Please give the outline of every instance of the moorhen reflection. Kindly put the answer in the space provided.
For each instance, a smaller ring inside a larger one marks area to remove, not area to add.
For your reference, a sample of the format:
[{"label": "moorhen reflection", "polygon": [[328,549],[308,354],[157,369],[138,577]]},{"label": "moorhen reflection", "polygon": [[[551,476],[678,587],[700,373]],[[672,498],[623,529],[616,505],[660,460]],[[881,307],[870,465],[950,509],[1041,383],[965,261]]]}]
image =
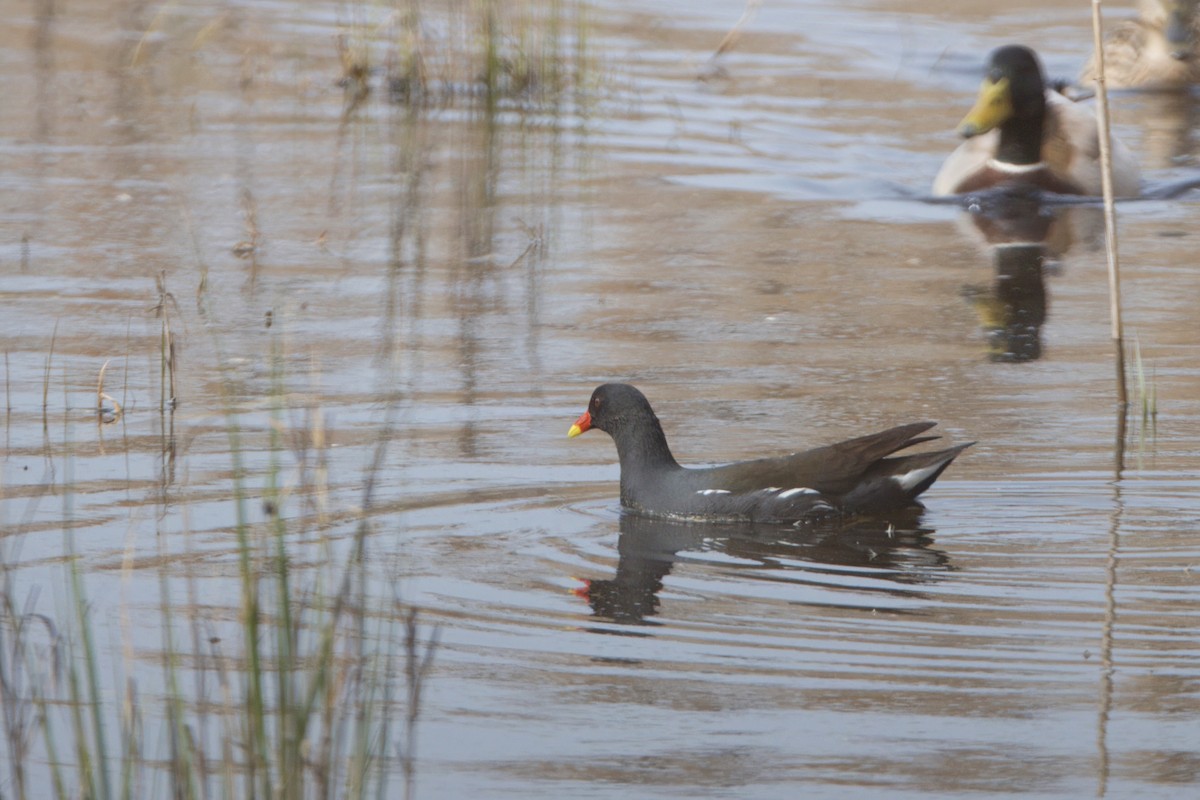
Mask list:
[{"label": "moorhen reflection", "polygon": [[[812,565],[825,565],[828,572],[851,572],[869,568],[873,579],[908,585],[930,582],[951,569],[947,554],[932,547],[933,530],[919,525],[922,509],[914,508],[889,515],[888,519],[863,517],[838,523],[800,528],[784,525],[695,523],[642,516],[626,512],[621,514],[616,575],[610,579],[586,579],[573,593],[589,602],[593,616],[628,625],[648,624],[647,619],[658,613],[663,582],[684,551],[720,551],[744,561],[757,562],[751,569],[785,570],[784,563],[801,560]],[[796,569],[795,580],[804,582],[813,569]]]}]

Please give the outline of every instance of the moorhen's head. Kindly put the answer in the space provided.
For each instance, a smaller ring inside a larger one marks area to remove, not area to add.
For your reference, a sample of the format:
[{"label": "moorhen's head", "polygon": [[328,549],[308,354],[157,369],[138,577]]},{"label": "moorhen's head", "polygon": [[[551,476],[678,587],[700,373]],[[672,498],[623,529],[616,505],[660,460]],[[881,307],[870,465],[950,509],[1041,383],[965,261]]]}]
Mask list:
[{"label": "moorhen's head", "polygon": [[1037,56],[1031,49],[1018,45],[1008,45],[992,52],[976,104],[960,124],[958,131],[965,139],[979,135],[1001,126],[1010,119],[1042,115],[1045,105],[1045,85],[1042,68]]},{"label": "moorhen's head", "polygon": [[609,383],[600,386],[593,392],[586,411],[577,419],[568,432],[568,437],[574,437],[593,428],[604,431],[615,437],[624,425],[630,422],[652,420],[655,416],[647,399],[639,390],[629,384]]}]

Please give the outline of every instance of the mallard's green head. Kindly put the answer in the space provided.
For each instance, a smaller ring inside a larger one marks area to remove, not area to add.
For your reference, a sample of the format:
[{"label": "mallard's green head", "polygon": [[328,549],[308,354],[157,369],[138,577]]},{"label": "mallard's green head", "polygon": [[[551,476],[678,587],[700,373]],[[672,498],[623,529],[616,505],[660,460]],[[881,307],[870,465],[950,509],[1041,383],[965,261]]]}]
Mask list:
[{"label": "mallard's green head", "polygon": [[1038,126],[1045,107],[1045,87],[1041,65],[1035,53],[1025,46],[1011,45],[999,48],[992,52],[976,104],[959,125],[958,130],[963,137],[968,138],[982,134],[1001,126],[1011,119],[1036,118]]}]

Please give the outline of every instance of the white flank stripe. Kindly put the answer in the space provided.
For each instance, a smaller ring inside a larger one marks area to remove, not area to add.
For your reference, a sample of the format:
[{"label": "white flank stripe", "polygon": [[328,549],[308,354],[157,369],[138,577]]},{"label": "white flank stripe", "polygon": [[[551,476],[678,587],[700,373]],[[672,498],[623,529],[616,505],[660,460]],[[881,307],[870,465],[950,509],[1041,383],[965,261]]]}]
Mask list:
[{"label": "white flank stripe", "polygon": [[797,487],[799,488],[794,488],[784,491],[779,494],[779,498],[782,499],[790,497],[797,494],[802,494],[815,495],[820,494],[816,490],[805,487]]},{"label": "white flank stripe", "polygon": [[718,489],[706,489],[702,490],[698,490],[696,494],[703,495],[711,495],[730,494],[730,490]]}]

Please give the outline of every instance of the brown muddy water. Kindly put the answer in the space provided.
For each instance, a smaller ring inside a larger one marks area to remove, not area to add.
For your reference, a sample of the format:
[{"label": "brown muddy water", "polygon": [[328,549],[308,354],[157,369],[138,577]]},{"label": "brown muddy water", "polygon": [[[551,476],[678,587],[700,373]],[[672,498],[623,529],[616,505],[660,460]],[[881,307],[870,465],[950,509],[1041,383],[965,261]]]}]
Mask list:
[{"label": "brown muddy water", "polygon": [[[346,116],[335,34],[386,23],[389,9],[371,4],[174,2],[168,5],[10,2],[0,39],[2,185],[0,281],[4,389],[2,547],[10,589],[45,616],[64,617],[64,529],[74,533],[107,684],[137,680],[143,703],[161,689],[163,578],[180,628],[198,620],[218,632],[238,617],[232,417],[240,426],[249,523],[267,525],[260,498],[274,470],[282,482],[297,583],[343,555],[364,516],[375,606],[413,603],[441,638],[416,729],[416,795],[426,797],[1181,797],[1200,785],[1200,192],[1120,204],[1125,324],[1144,364],[1123,438],[1118,427],[1100,215],[1095,207],[1040,207],[997,222],[924,197],[994,45],[1020,41],[1039,49],[1051,75],[1072,77],[1090,51],[1089,2],[767,2],[717,66],[708,58],[742,12],[741,3],[608,0],[588,7],[588,84],[558,107],[454,103],[416,111],[389,101],[376,73],[372,95]],[[812,532],[659,525],[618,514],[615,451],[606,435],[564,436],[598,382],[631,380],[651,396],[680,458],[695,464],[790,451],[908,420],[935,419],[949,442],[977,441],[929,492],[920,518]],[[1147,195],[1161,196],[1200,173],[1196,98],[1121,95],[1113,99],[1117,132],[1141,158]],[[162,409],[159,302],[166,304],[177,351],[174,413]],[[116,423],[96,424],[96,382],[106,361],[105,390],[125,411]],[[1139,398],[1152,393],[1158,417],[1143,422]]]}]

